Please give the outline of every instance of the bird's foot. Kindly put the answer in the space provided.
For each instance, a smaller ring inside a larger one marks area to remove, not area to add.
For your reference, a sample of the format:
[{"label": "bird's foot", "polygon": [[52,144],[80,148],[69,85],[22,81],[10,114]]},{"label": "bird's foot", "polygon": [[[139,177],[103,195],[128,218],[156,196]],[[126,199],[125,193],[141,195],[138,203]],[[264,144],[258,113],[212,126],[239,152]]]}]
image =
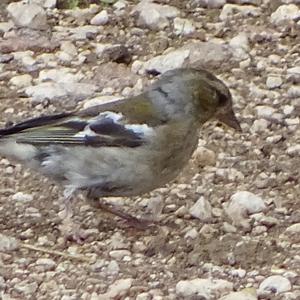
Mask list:
[{"label": "bird's foot", "polygon": [[125,221],[129,226],[142,230],[144,230],[150,227],[157,225],[157,222],[153,220],[148,219],[138,218],[118,209],[112,205],[102,202],[98,199],[96,199],[92,200],[92,202],[93,207],[100,209],[104,211],[113,215],[117,216]]},{"label": "bird's foot", "polygon": [[74,242],[78,244],[83,244],[86,239],[88,236],[89,235],[88,232],[81,228],[79,224],[75,223],[71,218],[68,218],[64,219],[59,227],[59,229],[65,240],[65,242],[70,241]]}]

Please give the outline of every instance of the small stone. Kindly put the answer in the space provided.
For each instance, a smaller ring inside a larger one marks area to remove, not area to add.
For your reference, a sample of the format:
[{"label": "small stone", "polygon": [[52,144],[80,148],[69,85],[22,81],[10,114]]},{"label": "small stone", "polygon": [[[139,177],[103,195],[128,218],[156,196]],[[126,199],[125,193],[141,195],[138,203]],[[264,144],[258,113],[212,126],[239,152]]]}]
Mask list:
[{"label": "small stone", "polygon": [[128,250],[113,250],[109,252],[110,257],[114,258],[115,259],[120,260],[124,258],[126,256],[131,256],[131,252]]},{"label": "small stone", "polygon": [[32,82],[32,76],[28,74],[22,74],[24,75],[20,75],[12,77],[9,82],[11,84],[18,88],[21,88],[30,86]]},{"label": "small stone", "polygon": [[290,225],[288,228],[287,226],[286,232],[292,234],[300,234],[300,223],[295,223],[297,224]]},{"label": "small stone", "polygon": [[29,194],[26,194],[22,192],[18,192],[12,196],[12,200],[14,201],[21,202],[29,202],[33,200],[33,196]]},{"label": "small stone", "polygon": [[132,286],[133,280],[132,278],[129,278],[125,279],[121,279],[117,280],[112,284],[109,286],[108,291],[104,294],[99,295],[95,298],[98,300],[118,299],[122,298],[122,296],[126,294],[131,287]]},{"label": "small stone", "polygon": [[91,19],[90,24],[93,25],[106,25],[109,21],[109,16],[107,11],[105,10],[103,10],[100,12]]},{"label": "small stone", "polygon": [[234,37],[229,41],[229,45],[234,49],[233,52],[234,56],[240,60],[244,60],[248,58],[250,56],[247,54],[249,51],[249,44],[248,35],[244,32],[242,32],[240,33]]},{"label": "small stone", "polygon": [[219,298],[233,289],[233,284],[225,280],[217,279],[209,279],[195,278],[197,279],[179,281],[176,285],[176,294],[185,299],[189,297],[197,297],[205,299]]},{"label": "small stone", "polygon": [[203,222],[208,222],[212,220],[212,208],[209,202],[204,197],[200,197],[197,201],[189,210],[190,214],[194,217],[197,218]]},{"label": "small stone", "polygon": [[160,30],[165,28],[169,26],[169,19],[177,17],[181,12],[175,7],[168,5],[161,5],[148,0],[144,0],[139,2],[136,6],[133,11],[137,11],[139,14],[138,25],[147,27],[154,30]]},{"label": "small stone", "polygon": [[267,120],[263,119],[259,119],[254,121],[252,127],[251,125],[250,131],[253,133],[261,133],[266,131],[269,125],[269,122]]},{"label": "small stone", "polygon": [[107,266],[106,273],[109,275],[117,275],[119,273],[120,269],[119,264],[118,265],[117,261],[113,260],[112,261],[111,260]]},{"label": "small stone", "polygon": [[47,23],[46,14],[43,8],[36,4],[26,4],[22,2],[13,2],[8,5],[7,8],[8,13],[10,14],[14,22],[17,26],[26,27],[39,30],[47,29]]},{"label": "small stone", "polygon": [[282,83],[282,78],[279,76],[278,76],[270,75],[272,76],[268,76],[266,82],[266,86],[267,84],[268,89],[272,89],[279,88],[281,86],[283,82]]},{"label": "small stone", "polygon": [[195,31],[196,30],[195,27],[191,21],[187,19],[179,18],[178,17],[174,19],[174,31],[176,35],[180,35],[185,36],[193,34]]},{"label": "small stone", "polygon": [[256,17],[260,15],[261,14],[261,10],[260,8],[249,5],[243,5],[229,4],[225,4],[219,16],[220,20],[224,21],[230,18],[233,14],[238,13],[245,17]]},{"label": "small stone", "polygon": [[189,232],[188,230],[184,236],[185,239],[189,239],[188,238],[192,239],[196,239],[198,236],[198,230],[197,232],[196,228],[193,228],[189,230]]},{"label": "small stone", "polygon": [[26,280],[20,282],[15,285],[14,286],[14,290],[15,290],[20,293],[23,293],[25,295],[34,295],[36,292],[38,288],[38,283],[36,282],[29,282]]},{"label": "small stone", "polygon": [[292,86],[288,89],[288,93],[287,91],[289,97],[292,98],[296,98],[300,97],[300,86]]},{"label": "small stone", "polygon": [[257,300],[256,290],[253,288],[247,288],[243,290],[238,292],[233,292],[221,298],[220,300]]},{"label": "small stone", "polygon": [[232,205],[237,204],[245,208],[247,212],[247,213],[252,214],[264,211],[266,208],[266,206],[262,198],[250,192],[246,191],[241,191],[237,192],[231,196],[230,202]]},{"label": "small stone", "polygon": [[17,240],[15,238],[8,236],[4,235],[0,233],[0,252],[8,252],[13,251],[19,248],[19,244]]},{"label": "small stone", "polygon": [[198,6],[208,8],[219,8],[223,7],[226,2],[226,0],[193,0],[192,3],[193,6],[198,7]]},{"label": "small stone", "polygon": [[276,111],[273,107],[261,105],[257,106],[256,105],[255,111],[256,109],[257,116],[261,118],[271,118],[272,116]]},{"label": "small stone", "polygon": [[300,67],[298,66],[290,68],[287,69],[287,78],[295,83],[300,83]]},{"label": "small stone", "polygon": [[286,5],[280,5],[275,12],[272,13],[270,19],[272,23],[277,25],[281,23],[299,19],[300,17],[300,9],[294,4],[290,4]]},{"label": "small stone", "polygon": [[291,290],[292,286],[289,280],[286,278],[282,276],[278,275],[275,275],[268,277],[264,280],[263,280],[259,286],[259,292],[261,293],[270,291],[268,292],[270,292],[278,294],[289,291]]},{"label": "small stone", "polygon": [[36,261],[36,265],[37,265],[42,268],[44,272],[46,271],[50,271],[55,269],[56,265],[56,262],[53,260],[49,258],[41,258]]},{"label": "small stone", "polygon": [[74,44],[70,41],[63,41],[61,44],[60,49],[64,52],[71,56],[73,58],[78,54],[77,49]]},{"label": "small stone", "polygon": [[197,148],[194,153],[193,156],[194,159],[196,164],[201,167],[208,166],[215,166],[216,162],[216,156],[215,152],[207,148],[201,146]]}]

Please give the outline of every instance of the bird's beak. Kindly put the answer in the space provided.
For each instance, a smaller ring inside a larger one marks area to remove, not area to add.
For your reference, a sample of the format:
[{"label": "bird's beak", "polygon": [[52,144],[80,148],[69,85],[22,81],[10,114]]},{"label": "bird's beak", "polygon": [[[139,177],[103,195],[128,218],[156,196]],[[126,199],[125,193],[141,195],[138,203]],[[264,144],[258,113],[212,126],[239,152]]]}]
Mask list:
[{"label": "bird's beak", "polygon": [[242,132],[242,130],[238,120],[237,119],[233,111],[234,110],[230,110],[225,112],[220,113],[217,115],[217,119],[224,124],[240,132]]}]

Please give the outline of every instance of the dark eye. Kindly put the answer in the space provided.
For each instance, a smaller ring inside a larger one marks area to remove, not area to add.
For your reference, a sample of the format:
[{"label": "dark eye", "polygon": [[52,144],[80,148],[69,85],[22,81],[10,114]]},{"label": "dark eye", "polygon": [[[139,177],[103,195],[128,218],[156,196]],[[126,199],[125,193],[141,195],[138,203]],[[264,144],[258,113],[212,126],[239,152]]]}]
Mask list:
[{"label": "dark eye", "polygon": [[222,93],[218,92],[217,91],[219,103],[219,106],[225,106],[228,102],[228,96]]}]

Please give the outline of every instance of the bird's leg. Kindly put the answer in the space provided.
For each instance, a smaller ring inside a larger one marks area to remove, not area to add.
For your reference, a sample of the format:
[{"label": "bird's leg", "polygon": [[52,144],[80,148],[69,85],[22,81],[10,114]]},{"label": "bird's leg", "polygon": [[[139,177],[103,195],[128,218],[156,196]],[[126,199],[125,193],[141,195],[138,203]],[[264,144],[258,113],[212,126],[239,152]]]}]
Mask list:
[{"label": "bird's leg", "polygon": [[60,226],[59,225],[59,229],[63,235],[66,241],[69,240],[73,241],[81,245],[86,238],[87,234],[82,228],[81,229],[79,224],[75,223],[73,219],[73,214],[72,203],[74,200],[73,192],[74,194],[75,190],[70,188],[66,188],[64,192],[64,209],[61,216],[62,222]]},{"label": "bird's leg", "polygon": [[112,205],[101,201],[96,197],[88,197],[89,201],[94,208],[100,209],[106,212],[117,216],[122,219],[126,220],[127,223],[132,226],[139,229],[145,229],[149,227],[149,225],[153,225],[156,223],[153,221],[149,220],[135,217],[130,214],[125,212],[118,209]]}]

